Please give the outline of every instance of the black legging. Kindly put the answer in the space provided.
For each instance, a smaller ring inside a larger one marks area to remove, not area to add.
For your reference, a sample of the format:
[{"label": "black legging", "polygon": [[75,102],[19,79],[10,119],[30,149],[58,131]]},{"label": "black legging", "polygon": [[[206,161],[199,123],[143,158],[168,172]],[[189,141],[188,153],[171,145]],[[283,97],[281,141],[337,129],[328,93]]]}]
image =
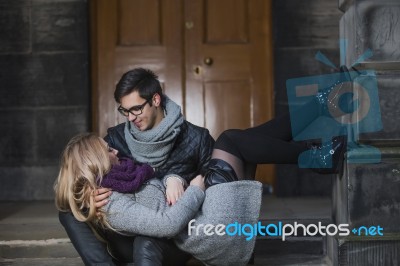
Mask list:
[{"label": "black legging", "polygon": [[[258,126],[242,130],[238,129],[232,129],[224,131],[218,138],[215,144],[212,158],[222,159],[229,163],[234,169],[239,179],[247,178],[255,172],[249,173],[249,168],[255,170],[254,164],[288,164],[297,163],[299,155],[307,149],[307,145],[303,142],[294,142],[292,129],[291,125],[290,114],[286,113]],[[302,130],[319,116],[318,104],[313,100],[298,109],[299,112],[306,114],[304,121],[298,121],[296,125],[297,130]],[[219,150],[224,152],[217,152]]]},{"label": "black legging", "polygon": [[306,150],[306,146],[301,143],[292,142],[292,136],[290,127],[289,114],[287,114],[269,121],[256,127],[250,128],[244,130],[234,129],[230,129],[223,132],[218,138],[213,148],[225,151],[241,159],[243,162],[256,164],[277,163],[296,163],[299,154]]}]

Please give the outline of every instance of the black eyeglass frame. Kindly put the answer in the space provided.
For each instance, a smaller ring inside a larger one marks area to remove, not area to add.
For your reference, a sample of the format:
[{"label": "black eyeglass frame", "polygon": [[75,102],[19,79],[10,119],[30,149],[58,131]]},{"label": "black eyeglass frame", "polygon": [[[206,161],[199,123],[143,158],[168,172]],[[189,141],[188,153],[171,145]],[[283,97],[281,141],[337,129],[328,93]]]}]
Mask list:
[{"label": "black eyeglass frame", "polygon": [[143,110],[147,103],[148,103],[152,100],[151,99],[147,99],[143,104],[134,106],[128,109],[123,108],[121,105],[117,108],[120,114],[126,117],[130,116],[129,115],[129,113],[135,116],[137,116],[143,113]]}]

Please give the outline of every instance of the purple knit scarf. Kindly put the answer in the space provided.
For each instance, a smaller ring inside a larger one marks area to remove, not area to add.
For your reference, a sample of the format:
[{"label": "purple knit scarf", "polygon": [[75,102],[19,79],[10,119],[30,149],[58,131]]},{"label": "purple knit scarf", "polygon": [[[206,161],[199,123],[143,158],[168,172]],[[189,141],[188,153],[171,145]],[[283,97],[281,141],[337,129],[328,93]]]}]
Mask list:
[{"label": "purple knit scarf", "polygon": [[145,181],[153,177],[154,172],[151,166],[147,164],[135,164],[131,159],[127,158],[119,158],[120,165],[113,165],[109,173],[106,174],[103,178],[101,185],[103,187],[111,188],[112,190],[123,193],[127,193],[136,191]]}]

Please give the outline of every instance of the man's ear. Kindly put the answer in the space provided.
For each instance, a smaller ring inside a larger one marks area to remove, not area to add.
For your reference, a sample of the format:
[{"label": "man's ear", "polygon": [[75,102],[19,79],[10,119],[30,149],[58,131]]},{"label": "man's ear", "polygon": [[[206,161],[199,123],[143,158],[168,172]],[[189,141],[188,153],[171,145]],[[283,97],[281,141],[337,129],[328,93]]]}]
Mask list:
[{"label": "man's ear", "polygon": [[161,104],[161,96],[157,93],[155,93],[152,100],[154,105],[154,106],[159,107]]}]

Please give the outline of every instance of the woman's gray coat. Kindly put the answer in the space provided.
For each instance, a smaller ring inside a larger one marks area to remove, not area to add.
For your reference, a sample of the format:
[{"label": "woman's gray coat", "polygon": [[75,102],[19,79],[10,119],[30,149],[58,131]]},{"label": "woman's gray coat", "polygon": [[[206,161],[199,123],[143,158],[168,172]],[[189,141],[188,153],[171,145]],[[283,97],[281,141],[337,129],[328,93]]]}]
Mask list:
[{"label": "woman's gray coat", "polygon": [[108,204],[103,208],[107,213],[107,219],[112,227],[122,233],[131,235],[136,234],[158,237],[172,237],[179,248],[189,253],[207,265],[246,265],[253,251],[255,242],[255,236],[250,239],[244,235],[238,236],[218,235],[212,230],[213,235],[206,235],[202,226],[196,235],[196,229],[192,229],[189,236],[188,224],[192,219],[191,228],[195,228],[199,225],[211,224],[215,226],[219,224],[227,225],[236,223],[241,224],[257,224],[261,204],[262,184],[256,181],[240,181],[221,184],[208,188],[205,193],[199,188],[195,186],[189,186],[181,198],[172,206],[168,206],[165,197],[165,188],[158,179],[152,179],[142,186],[140,190],[133,194],[123,194],[113,191]]}]

